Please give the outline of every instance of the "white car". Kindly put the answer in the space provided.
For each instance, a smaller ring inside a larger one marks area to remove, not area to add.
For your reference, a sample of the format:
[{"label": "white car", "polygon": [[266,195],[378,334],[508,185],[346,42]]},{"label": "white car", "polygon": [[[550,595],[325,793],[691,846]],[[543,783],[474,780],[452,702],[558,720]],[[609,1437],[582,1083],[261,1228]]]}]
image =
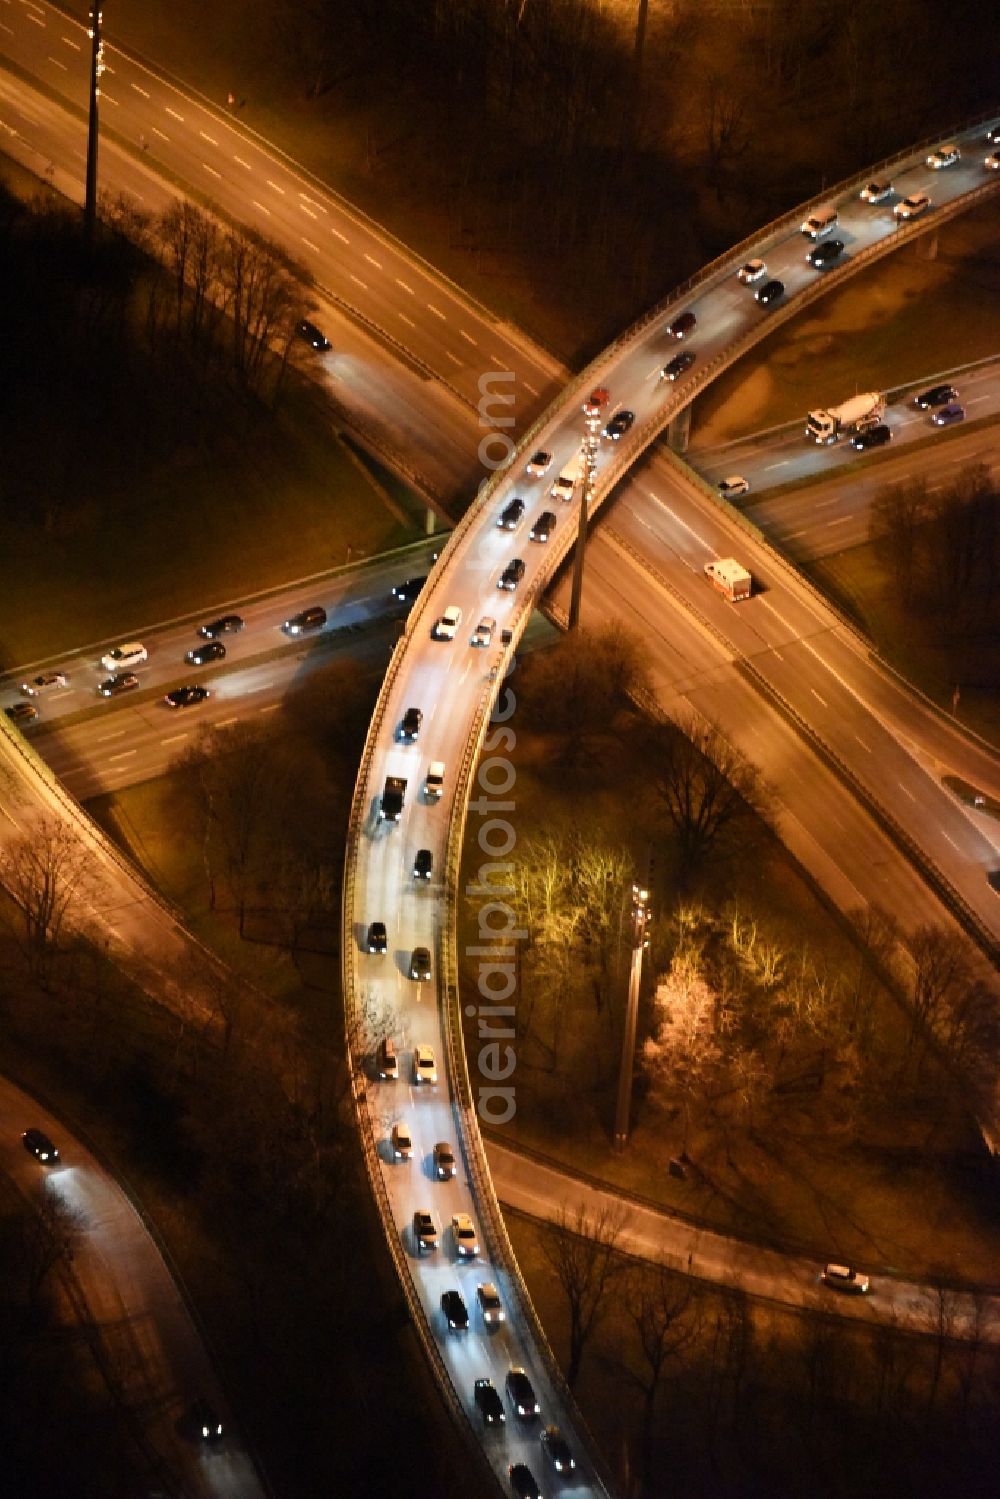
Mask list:
[{"label": "white car", "polygon": [[931,200],[927,194],[917,193],[907,197],[895,206],[894,215],[898,220],[907,221],[915,219],[927,211],[931,205]]},{"label": "white car", "polygon": [[457,1213],[452,1216],[452,1227],[457,1251],[460,1257],[473,1257],[478,1254],[479,1248],[476,1233],[470,1216],[465,1213]]},{"label": "white car", "polygon": [[496,1325],[505,1321],[505,1314],[496,1285],[491,1282],[478,1284],[477,1291],[477,1296],[482,1313],[484,1323],[488,1325]]},{"label": "white car", "polygon": [[994,152],[984,157],[984,165],[986,169],[994,171],[1000,169],[1000,152]]},{"label": "white car", "polygon": [[869,1277],[849,1266],[835,1263],[830,1263],[825,1266],[822,1277],[825,1284],[833,1289],[856,1294],[867,1294],[870,1289]]},{"label": "white car", "polygon": [[766,263],[762,259],[754,258],[742,265],[737,272],[737,280],[744,285],[750,285],[763,278],[767,273]]},{"label": "white car", "polygon": [[413,1151],[412,1136],[408,1127],[404,1122],[398,1121],[393,1125],[391,1135],[391,1145],[394,1157],[398,1160],[411,1160]]},{"label": "white car", "polygon": [[141,642],[127,642],[112,648],[101,657],[101,667],[109,673],[131,670],[147,661],[149,652]]},{"label": "white car", "polygon": [[932,169],[937,170],[956,164],[960,159],[961,154],[958,146],[952,142],[941,146],[931,153],[926,159],[926,165]]},{"label": "white car", "polygon": [[462,610],[456,606],[449,606],[436,622],[432,633],[435,639],[450,641],[454,639],[456,632],[462,621]]},{"label": "white car", "polygon": [[435,1055],[432,1047],[428,1045],[417,1045],[414,1050],[413,1060],[414,1078],[415,1084],[436,1084],[438,1080]]},{"label": "white car", "polygon": [[732,475],[719,480],[717,487],[720,495],[726,498],[732,498],[747,494],[750,489],[750,482],[742,475]]},{"label": "white car", "polygon": [[490,647],[496,626],[496,618],[489,616],[484,616],[477,625],[471,637],[470,643],[476,647]]},{"label": "white car", "polygon": [[859,195],[861,201],[870,204],[876,204],[884,201],[893,194],[893,183],[887,179],[877,179],[868,183],[861,191]]},{"label": "white car", "polygon": [[68,679],[63,673],[55,672],[51,672],[38,675],[21,683],[20,690],[24,695],[31,697],[45,694],[68,686]]}]

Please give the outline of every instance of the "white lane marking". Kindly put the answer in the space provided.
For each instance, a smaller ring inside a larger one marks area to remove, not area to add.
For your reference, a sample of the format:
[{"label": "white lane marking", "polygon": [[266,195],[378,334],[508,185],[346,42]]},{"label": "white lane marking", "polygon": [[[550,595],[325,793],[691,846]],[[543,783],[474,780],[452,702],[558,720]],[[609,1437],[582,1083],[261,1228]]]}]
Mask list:
[{"label": "white lane marking", "polygon": [[133,82],[129,85],[132,89],[148,100],[151,96],[149,93],[136,83]]},{"label": "white lane marking", "polygon": [[169,141],[170,137],[153,125],[151,128],[154,134],[155,134],[165,141]]},{"label": "white lane marking", "polygon": [[301,239],[304,244],[313,251],[318,254],[322,253],[319,247],[305,236],[300,236]]},{"label": "white lane marking", "polygon": [[824,708],[829,708],[827,703],[814,688],[810,688],[811,693]]},{"label": "white lane marking", "polygon": [[416,328],[416,324],[406,315],[399,311],[398,317],[411,328]]},{"label": "white lane marking", "polygon": [[131,749],[117,754],[109,758],[107,762],[108,766],[137,754],[137,749]]},{"label": "white lane marking", "polygon": [[355,275],[351,274],[350,279],[363,289],[367,291],[368,289],[367,284]]},{"label": "white lane marking", "polygon": [[0,31],[3,31],[12,36],[16,35],[13,28],[7,26],[0,21]]},{"label": "white lane marking", "polygon": [[301,202],[299,204],[300,209],[308,215],[313,221],[318,221],[318,215],[309,207],[305,203]]},{"label": "white lane marking", "polygon": [[278,702],[261,707],[257,711],[260,713],[267,713],[275,711],[281,706]]},{"label": "white lane marking", "polygon": [[101,101],[105,101],[118,107],[119,101],[105,91],[103,90],[99,90]]},{"label": "white lane marking", "polygon": [[199,136],[206,141],[214,146],[218,146],[218,140],[212,137],[206,132],[203,130],[199,130]]},{"label": "white lane marking", "polygon": [[219,728],[229,726],[237,722],[238,720],[238,715],[222,721],[217,721],[214,725],[215,728]]},{"label": "white lane marking", "polygon": [[79,52],[82,49],[80,44],[68,37],[63,36],[59,39],[66,45]]},{"label": "white lane marking", "polygon": [[96,743],[102,743],[124,736],[129,731],[122,729],[100,736],[96,736]]},{"label": "white lane marking", "polygon": [[474,347],[478,347],[478,341],[461,328],[459,331],[460,336],[462,337]]},{"label": "white lane marking", "polygon": [[201,164],[203,169],[221,181],[221,173],[203,161]]},{"label": "white lane marking", "polygon": [[337,229],[331,226],[331,233],[334,235],[344,243],[349,245],[350,241],[349,238]]},{"label": "white lane marking", "polygon": [[871,753],[870,747],[855,733],[855,738],[858,743],[866,752]]},{"label": "white lane marking", "polygon": [[791,460],[787,459],[765,466],[763,470],[765,472],[782,467],[787,465]]},{"label": "white lane marking", "polygon": [[104,67],[104,71],[108,74],[113,76],[116,70],[106,63]]},{"label": "white lane marking", "polygon": [[364,252],[364,259],[376,268],[382,270],[383,268],[381,263],[367,252]]},{"label": "white lane marking", "polygon": [[957,852],[961,852],[959,846],[947,833],[942,830],[942,835],[945,839]]},{"label": "white lane marking", "polygon": [[426,306],[432,313],[440,319],[446,321],[446,315],[431,303],[427,303]]},{"label": "white lane marking", "polygon": [[784,662],[784,658],[778,650],[772,647],[771,652],[772,656],[779,661]]},{"label": "white lane marking", "polygon": [[238,156],[234,155],[233,159],[240,165],[249,171],[252,170],[251,164]]},{"label": "white lane marking", "polygon": [[834,518],[826,522],[827,526],[833,526],[850,521],[853,517],[849,514]]},{"label": "white lane marking", "polygon": [[504,361],[495,355],[491,354],[489,357],[491,362],[498,368],[502,370],[507,370],[510,361]]},{"label": "white lane marking", "polygon": [[807,534],[806,528],[792,533],[787,533],[784,540],[796,539]]},{"label": "white lane marking", "polygon": [[525,381],[523,383],[526,390],[532,395],[536,397],[539,395],[538,390],[534,388],[531,384]]},{"label": "white lane marking", "polygon": [[648,496],[668,514],[703,546],[709,550],[714,550],[709,542],[673,511],[669,505],[652,491],[648,491]]},{"label": "white lane marking", "polygon": [[459,368],[462,364],[462,361],[449,350],[444,350],[445,355],[453,361]]},{"label": "white lane marking", "polygon": [[327,207],[315,200],[310,199],[306,194],[300,191],[299,196],[303,203],[306,204],[324,214],[328,213]]},{"label": "white lane marking", "polygon": [[165,108],[166,113],[177,120],[182,124],[184,121],[184,116],[167,105]]},{"label": "white lane marking", "polygon": [[270,179],[266,179],[266,185],[275,191],[282,195],[285,195],[286,189],[272,180]]},{"label": "white lane marking", "polygon": [[915,802],[917,801],[917,797],[909,789],[904,783],[898,782],[900,788],[909,798]]},{"label": "white lane marking", "polygon": [[68,72],[68,66],[61,61],[49,55],[46,60],[61,69]]},{"label": "white lane marking", "polygon": [[166,738],[160,740],[161,745],[167,745],[180,742],[190,737],[189,731]]},{"label": "white lane marking", "polygon": [[43,29],[45,29],[45,24],[44,20],[29,12],[27,18]]},{"label": "white lane marking", "polygon": [[269,218],[271,215],[270,210],[256,199],[251,200],[253,206],[257,208]]},{"label": "white lane marking", "polygon": [[397,277],[396,280],[396,284],[406,292],[411,295],[415,295],[413,289],[406,283]]}]

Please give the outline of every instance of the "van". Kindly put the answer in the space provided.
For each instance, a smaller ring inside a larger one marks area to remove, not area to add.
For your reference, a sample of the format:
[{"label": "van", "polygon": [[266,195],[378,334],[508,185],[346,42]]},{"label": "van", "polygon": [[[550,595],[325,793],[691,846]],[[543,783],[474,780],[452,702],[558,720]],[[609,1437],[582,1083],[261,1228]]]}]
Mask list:
[{"label": "van", "polygon": [[577,453],[561,471],[549,490],[552,498],[567,501],[572,499],[576,484],[582,479],[584,459],[582,453]]},{"label": "van", "polygon": [[398,1060],[393,1041],[390,1037],[386,1037],[379,1043],[378,1052],[378,1067],[379,1077],[384,1080],[398,1080]]},{"label": "van", "polygon": [[816,209],[800,226],[802,233],[807,237],[814,240],[818,239],[831,231],[838,224],[838,211],[833,207],[828,205]]}]

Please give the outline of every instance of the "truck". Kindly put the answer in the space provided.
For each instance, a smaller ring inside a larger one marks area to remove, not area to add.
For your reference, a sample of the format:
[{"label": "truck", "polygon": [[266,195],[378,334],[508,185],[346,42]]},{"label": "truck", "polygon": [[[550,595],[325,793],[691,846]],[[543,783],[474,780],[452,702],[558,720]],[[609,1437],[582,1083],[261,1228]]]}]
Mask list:
[{"label": "truck", "polygon": [[405,778],[387,776],[381,800],[379,813],[381,821],[398,822],[400,818],[403,808],[407,783]]},{"label": "truck", "polygon": [[857,395],[833,408],[813,410],[808,414],[805,435],[820,445],[834,443],[840,436],[878,424],[884,415],[886,403],[885,394],[880,392],[868,392]]},{"label": "truck", "polygon": [[550,497],[564,501],[568,501],[572,499],[576,484],[581,481],[584,475],[584,457],[581,451],[575,455],[563,468],[550,488]]},{"label": "truck", "polygon": [[735,559],[729,558],[707,563],[704,569],[706,575],[715,587],[732,603],[751,597],[752,579],[750,572]]}]

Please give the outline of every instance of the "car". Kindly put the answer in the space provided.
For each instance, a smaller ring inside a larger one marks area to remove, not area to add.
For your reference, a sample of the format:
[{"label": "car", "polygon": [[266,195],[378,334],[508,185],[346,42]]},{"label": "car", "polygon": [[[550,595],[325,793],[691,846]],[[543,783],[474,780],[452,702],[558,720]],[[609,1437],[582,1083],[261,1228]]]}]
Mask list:
[{"label": "car", "polygon": [[30,1128],[22,1134],[22,1141],[26,1149],[44,1164],[56,1164],[60,1158],[59,1150],[48,1136],[42,1131],[36,1128]]},{"label": "car", "polygon": [[236,613],[227,614],[200,626],[197,633],[207,639],[213,639],[224,634],[233,634],[241,632],[245,626],[245,620]]},{"label": "car", "polygon": [[413,1072],[415,1085],[430,1084],[436,1084],[438,1080],[435,1055],[432,1046],[421,1044],[414,1047],[413,1060]]},{"label": "car", "polygon": [[112,697],[140,687],[139,678],[132,672],[119,672],[112,675],[98,685],[97,692],[104,697]]},{"label": "car", "polygon": [[381,955],[387,952],[387,935],[386,926],[383,921],[373,921],[368,924],[366,939],[366,949],[368,953]]},{"label": "car", "polygon": [[433,859],[432,850],[425,848],[420,848],[416,853],[412,872],[415,879],[430,880],[433,872]]},{"label": "car", "polygon": [[1000,144],[1000,126],[996,126],[991,128],[987,131],[986,138],[987,143],[994,145]]},{"label": "car", "polygon": [[931,419],[933,423],[938,426],[950,425],[964,420],[966,415],[965,408],[958,403],[950,402],[933,412]]},{"label": "car", "polygon": [[192,1430],[202,1441],[211,1442],[219,1440],[223,1433],[223,1423],[209,1401],[200,1397],[191,1403],[189,1415]]},{"label": "car", "polygon": [[418,982],[430,980],[432,975],[431,964],[431,958],[429,949],[423,946],[417,946],[412,951],[409,972],[410,979]]},{"label": "car", "polygon": [[858,452],[886,445],[892,438],[892,431],[886,423],[877,423],[855,432],[851,439],[851,444]]},{"label": "car", "polygon": [[436,1143],[433,1149],[433,1160],[436,1177],[440,1180],[447,1180],[455,1177],[457,1169],[454,1153],[451,1145],[447,1142],[442,1141]]},{"label": "car", "polygon": [[318,606],[311,606],[285,620],[281,627],[285,633],[295,636],[324,628],[327,622],[327,615],[325,610]]},{"label": "car", "polygon": [[415,601],[427,579],[426,575],[419,577],[414,577],[406,580],[402,583],[394,585],[391,591],[392,597],[400,602],[411,604]]},{"label": "car", "polygon": [[621,409],[610,419],[603,430],[602,436],[613,441],[617,441],[629,431],[635,422],[635,413],[628,409]]},{"label": "car", "polygon": [[432,1214],[426,1210],[416,1210],[413,1215],[413,1231],[418,1253],[425,1249],[430,1250],[438,1248],[439,1239],[438,1230]]},{"label": "car", "polygon": [[21,683],[20,690],[22,694],[31,697],[45,695],[53,691],[66,688],[69,684],[67,676],[60,672],[48,672],[36,676]]},{"label": "car", "polygon": [[815,245],[806,255],[807,262],[814,268],[823,269],[837,261],[843,253],[845,248],[844,241],[834,238]]},{"label": "car", "polygon": [[328,351],[331,347],[330,341],[326,337],[310,320],[302,319],[296,326],[296,334],[316,350],[323,352]]},{"label": "car", "polygon": [[1000,152],[995,152],[987,155],[984,159],[984,167],[990,171],[1000,170]]},{"label": "car", "polygon": [[430,803],[440,800],[444,792],[447,772],[446,761],[431,761],[428,766],[424,781],[423,789],[425,800]]},{"label": "car", "polygon": [[522,1462],[509,1464],[508,1474],[512,1494],[518,1499],[542,1499],[541,1491],[528,1466]]},{"label": "car", "polygon": [[524,500],[514,496],[505,506],[497,520],[496,524],[498,528],[513,531],[517,526],[524,515],[525,507]]},{"label": "car", "polygon": [[109,649],[101,658],[101,667],[109,673],[132,669],[148,660],[148,651],[141,642],[128,642]]},{"label": "car", "polygon": [[185,685],[165,693],[164,702],[170,709],[177,709],[196,705],[206,700],[210,695],[209,689],[203,686],[191,685]]},{"label": "car", "polygon": [[398,1160],[408,1160],[412,1159],[413,1147],[412,1136],[407,1125],[401,1121],[397,1121],[392,1128],[390,1140],[394,1158]]},{"label": "car", "polygon": [[934,170],[939,170],[956,164],[960,159],[961,155],[959,147],[952,142],[941,146],[929,154],[926,160],[926,165]]},{"label": "car", "polygon": [[584,414],[591,417],[597,416],[610,400],[610,391],[604,387],[595,387],[583,404]]},{"label": "car", "polygon": [[743,475],[730,475],[718,481],[717,488],[721,496],[725,498],[732,498],[746,495],[750,490],[750,483]]},{"label": "car", "polygon": [[695,329],[697,322],[696,316],[692,311],[688,310],[677,316],[668,326],[666,331],[669,336],[678,340],[682,340]]},{"label": "car", "polygon": [[473,1257],[478,1255],[479,1249],[477,1237],[471,1218],[468,1213],[455,1213],[452,1217],[452,1228],[457,1252],[460,1257]]},{"label": "car", "polygon": [[474,1402],[481,1415],[485,1425],[505,1425],[505,1413],[499,1393],[489,1378],[478,1378],[474,1384]]},{"label": "car", "polygon": [[545,450],[537,450],[529,461],[526,467],[526,474],[531,477],[541,477],[546,473],[552,462],[552,454]]},{"label": "car", "polygon": [[532,524],[529,535],[531,540],[540,543],[547,542],[556,523],[556,513],[547,510],[540,513]]},{"label": "car", "polygon": [[197,665],[203,665],[213,661],[224,659],[227,653],[225,645],[218,639],[209,639],[188,651],[185,656],[185,660],[190,664]]},{"label": "car", "polygon": [[493,1282],[485,1282],[477,1285],[477,1297],[481,1310],[484,1323],[488,1325],[497,1325],[505,1321],[505,1314],[497,1288]]},{"label": "car", "polygon": [[675,381],[682,375],[694,364],[696,356],[691,350],[684,350],[673,356],[660,371],[660,378],[670,381]]},{"label": "car", "polygon": [[540,1434],[540,1446],[548,1461],[557,1473],[562,1474],[574,1471],[576,1464],[569,1446],[557,1425],[547,1425]]},{"label": "car", "polygon": [[861,201],[870,204],[877,204],[883,202],[892,195],[893,189],[892,181],[886,179],[875,179],[866,184],[859,194]]},{"label": "car", "polygon": [[821,1278],[829,1288],[855,1294],[866,1294],[870,1288],[870,1278],[847,1265],[830,1263],[825,1266]]},{"label": "car", "polygon": [[457,630],[462,620],[462,609],[456,606],[448,606],[442,615],[436,621],[431,632],[432,638],[437,640],[450,641],[454,639]]},{"label": "car", "polygon": [[763,278],[767,273],[766,263],[761,258],[753,258],[742,265],[736,273],[738,281],[744,285],[750,285]]},{"label": "car", "polygon": [[496,628],[496,619],[491,616],[483,616],[477,625],[470,639],[471,645],[477,647],[489,647],[492,642],[493,634]]},{"label": "car", "polygon": [[451,1289],[444,1292],[441,1297],[441,1307],[450,1330],[463,1331],[468,1330],[469,1322],[468,1312],[464,1301],[458,1289]]},{"label": "car", "polygon": [[377,1067],[379,1078],[383,1080],[398,1080],[399,1070],[398,1057],[393,1039],[386,1035],[380,1040],[377,1050]]},{"label": "car", "polygon": [[819,208],[805,219],[800,226],[800,232],[811,240],[816,240],[829,233],[838,224],[838,212],[831,204]]},{"label": "car", "polygon": [[26,723],[37,719],[39,715],[38,709],[32,704],[25,702],[17,702],[5,708],[5,714],[14,723]]},{"label": "car", "polygon": [[498,589],[505,591],[515,591],[525,572],[525,565],[522,559],[514,558],[508,564],[504,570],[498,582]]},{"label": "car", "polygon": [[909,221],[917,218],[924,214],[931,206],[931,198],[925,193],[916,193],[908,196],[895,205],[893,212],[897,220],[904,221]]},{"label": "car", "polygon": [[417,741],[423,716],[422,710],[417,707],[409,707],[404,714],[400,726],[400,737],[403,742],[413,743]]},{"label": "car", "polygon": [[524,1420],[534,1419],[539,1413],[540,1409],[532,1384],[525,1370],[519,1366],[511,1366],[505,1380],[507,1394],[518,1417]]},{"label": "car", "polygon": [[925,410],[935,407],[945,405],[958,399],[959,392],[957,388],[949,384],[939,384],[920,393],[914,399],[914,404],[918,409]]},{"label": "car", "polygon": [[759,305],[766,306],[780,298],[784,293],[784,283],[778,279],[771,279],[762,285],[755,294],[755,299]]}]

